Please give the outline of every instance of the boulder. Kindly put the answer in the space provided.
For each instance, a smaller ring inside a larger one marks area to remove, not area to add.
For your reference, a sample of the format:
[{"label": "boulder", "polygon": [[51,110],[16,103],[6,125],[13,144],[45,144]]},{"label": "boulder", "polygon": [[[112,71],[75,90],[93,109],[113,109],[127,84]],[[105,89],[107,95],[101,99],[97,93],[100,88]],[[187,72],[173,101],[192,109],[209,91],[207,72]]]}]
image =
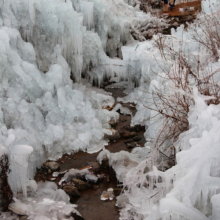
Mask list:
[{"label": "boulder", "polygon": [[75,186],[71,185],[67,185],[63,187],[63,189],[69,196],[74,197],[80,197],[80,194],[78,190]]},{"label": "boulder", "polygon": [[79,190],[84,191],[82,190],[86,190],[92,187],[91,186],[90,184],[79,179],[73,178],[72,181]]}]

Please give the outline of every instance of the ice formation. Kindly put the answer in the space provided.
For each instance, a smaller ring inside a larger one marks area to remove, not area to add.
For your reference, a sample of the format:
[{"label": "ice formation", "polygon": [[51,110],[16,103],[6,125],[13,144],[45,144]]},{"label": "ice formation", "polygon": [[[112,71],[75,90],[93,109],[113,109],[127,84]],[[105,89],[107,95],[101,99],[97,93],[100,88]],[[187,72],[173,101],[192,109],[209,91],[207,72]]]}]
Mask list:
[{"label": "ice formation", "polygon": [[[33,178],[35,171],[47,158],[56,159],[64,153],[69,153],[81,150],[91,152],[99,151],[107,143],[103,139],[103,128],[109,128],[108,121],[112,119],[117,120],[119,114],[102,109],[114,105],[114,99],[107,93],[100,90],[95,90],[86,84],[73,84],[70,75],[77,81],[81,81],[81,73],[87,72],[87,64],[94,66],[88,70],[95,74],[102,83],[104,73],[110,76],[119,73],[123,79],[123,60],[110,58],[106,56],[98,34],[86,30],[80,20],[81,13],[75,11],[71,2],[67,0],[66,2],[58,0],[42,1],[30,1],[21,0],[17,1],[1,1],[0,26],[0,46],[1,54],[0,63],[2,68],[0,72],[1,80],[0,90],[1,94],[1,116],[0,121],[1,132],[0,139],[3,146],[1,152],[9,150],[12,159],[11,166],[12,172],[10,176],[13,190],[22,190],[26,196],[25,184],[28,179]],[[88,21],[92,17],[90,4],[88,10],[84,12],[88,14]],[[107,14],[107,5],[105,8],[105,14]],[[125,8],[133,14],[131,9]],[[29,152],[33,147],[33,153]],[[22,173],[23,177],[17,174]],[[26,146],[31,146],[29,150]],[[20,167],[16,167],[17,162]],[[97,54],[93,51],[94,47]]]},{"label": "ice formation", "polygon": [[36,187],[34,190],[29,187],[28,194],[28,198],[24,198],[24,197],[17,199],[14,198],[14,202],[10,204],[9,209],[20,215],[29,215],[28,219],[35,220],[41,220],[58,219],[56,220],[68,219],[72,220],[74,219],[71,215],[71,213],[75,213],[80,216],[81,216],[79,212],[75,209],[78,205],[70,204],[69,200],[69,196],[61,189],[57,189],[56,183],[50,182],[40,183],[37,185],[35,181]]},{"label": "ice formation", "polygon": [[[117,112],[103,109],[114,105],[114,100],[111,95],[99,89],[95,89],[85,82],[82,77],[99,86],[103,84],[105,80],[116,82],[115,86],[128,86],[128,91],[135,86],[139,86],[122,101],[133,102],[137,104],[137,113],[132,119],[132,125],[138,124],[145,125],[148,129],[144,137],[149,141],[144,148],[136,148],[131,153],[123,152],[112,154],[108,150],[103,150],[98,157],[99,162],[107,156],[111,166],[115,169],[118,179],[129,189],[120,196],[117,203],[121,208],[121,219],[193,219],[207,219],[218,220],[219,216],[219,142],[219,106],[206,105],[201,96],[195,93],[195,105],[191,106],[189,118],[190,129],[181,135],[175,145],[179,152],[177,156],[177,165],[165,172],[161,172],[146,159],[151,156],[148,144],[152,143],[161,124],[157,123],[155,112],[145,109],[144,102],[153,97],[148,94],[156,86],[160,86],[159,76],[163,75],[162,69],[172,69],[175,64],[174,60],[170,59],[165,62],[154,42],[161,36],[156,35],[152,41],[138,42],[133,39],[131,32],[135,32],[138,40],[145,40],[142,35],[138,37],[138,29],[153,23],[155,19],[149,14],[145,14],[132,6],[139,3],[134,0],[116,0],[112,1],[104,0],[2,0],[0,4],[0,105],[0,156],[4,153],[9,154],[12,173],[9,177],[9,181],[15,194],[21,190],[26,197],[16,201],[12,208],[18,208],[29,215],[29,219],[50,219],[53,213],[57,219],[70,217],[70,212],[75,211],[75,206],[69,204],[68,197],[62,190],[58,190],[51,183],[42,187],[29,181],[34,176],[36,168],[40,166],[47,158],[56,159],[64,153],[72,153],[80,150],[94,152],[104,148],[107,142],[103,140],[105,131],[110,128],[109,120],[117,121],[119,116]],[[165,43],[174,47],[177,51],[182,47],[185,51],[195,55],[200,51],[200,59],[204,67],[203,71],[218,70],[220,66],[218,61],[211,64],[209,59],[210,55],[199,43],[193,40],[190,29],[196,28],[202,37],[203,32],[197,22],[189,26],[189,32],[184,32],[184,28],[180,27],[170,35],[166,37]],[[213,0],[209,3],[202,0],[203,11],[216,13],[219,8],[219,0]],[[87,172],[82,175],[93,181],[97,178]],[[66,174],[64,180],[76,174],[74,170]],[[219,74],[215,74],[214,79],[219,82]],[[205,18],[200,14],[200,21]]]}]

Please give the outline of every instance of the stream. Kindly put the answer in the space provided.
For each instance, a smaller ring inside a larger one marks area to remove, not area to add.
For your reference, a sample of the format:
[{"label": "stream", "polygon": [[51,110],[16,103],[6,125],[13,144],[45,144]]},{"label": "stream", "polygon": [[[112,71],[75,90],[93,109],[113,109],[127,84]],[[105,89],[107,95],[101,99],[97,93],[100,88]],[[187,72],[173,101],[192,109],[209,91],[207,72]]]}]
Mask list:
[{"label": "stream", "polygon": [[[108,178],[102,182],[94,186],[90,189],[84,191],[80,191],[80,198],[71,198],[71,202],[78,205],[77,209],[85,220],[119,220],[119,213],[118,209],[115,205],[115,197],[113,201],[101,201],[100,197],[103,191],[107,191],[108,188],[112,188],[115,189],[121,187],[120,183],[116,179],[114,171],[110,168],[104,171]],[[81,169],[88,166],[88,162],[95,162],[99,152],[91,154],[84,152],[79,152],[71,155],[66,154],[61,158],[57,161],[60,165],[60,171],[64,171],[72,168]],[[133,149],[128,148],[124,142],[128,139],[121,137],[119,140],[110,141],[106,149],[113,153],[118,152],[122,150],[130,152]],[[131,115],[124,115],[120,114],[119,120],[117,124],[114,129],[120,132],[124,129],[130,129]],[[139,126],[135,131],[140,140],[136,142],[139,146],[144,146],[145,141],[144,136],[145,128]],[[107,92],[111,92],[116,101],[115,105],[118,103],[117,100],[118,97],[123,97],[127,94],[122,93],[124,89],[108,89]],[[46,174],[38,172],[35,177],[35,181],[51,181],[52,174]],[[135,105],[131,103],[123,103],[119,102],[122,106],[131,109],[133,116],[136,111]],[[57,183],[59,182],[60,178],[59,178],[54,181]],[[103,172],[103,170],[100,171]]]}]

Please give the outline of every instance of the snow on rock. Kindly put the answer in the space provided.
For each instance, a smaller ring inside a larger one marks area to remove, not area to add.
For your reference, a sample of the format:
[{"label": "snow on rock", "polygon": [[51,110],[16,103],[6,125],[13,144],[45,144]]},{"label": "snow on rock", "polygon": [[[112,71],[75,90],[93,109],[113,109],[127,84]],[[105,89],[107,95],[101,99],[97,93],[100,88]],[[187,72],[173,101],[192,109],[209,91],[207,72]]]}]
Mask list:
[{"label": "snow on rock", "polygon": [[81,179],[82,178],[86,180],[87,181],[89,181],[95,183],[98,181],[98,177],[97,177],[89,171],[89,168],[87,168],[80,170],[76,169],[72,168],[74,169],[71,169],[67,172],[65,174],[63,178],[59,181],[59,185],[63,185],[61,184],[65,181],[68,182],[72,181],[73,177],[74,178],[78,179],[77,178]]}]

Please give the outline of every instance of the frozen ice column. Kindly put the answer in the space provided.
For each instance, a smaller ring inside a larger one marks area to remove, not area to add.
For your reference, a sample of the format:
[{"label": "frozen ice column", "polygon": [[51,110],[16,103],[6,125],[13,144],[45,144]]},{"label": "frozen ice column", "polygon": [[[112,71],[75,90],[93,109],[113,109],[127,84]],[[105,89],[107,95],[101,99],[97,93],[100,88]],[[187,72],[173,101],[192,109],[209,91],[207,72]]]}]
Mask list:
[{"label": "frozen ice column", "polygon": [[29,179],[28,170],[28,165],[29,155],[32,153],[33,149],[32,147],[27,145],[13,144],[14,143],[13,139],[16,139],[10,136],[15,136],[13,135],[9,135],[8,139],[13,140],[9,142],[11,142],[8,147],[9,149],[9,154],[10,168],[11,172],[9,176],[9,183],[14,194],[16,195],[16,192],[21,190],[22,191],[24,196],[27,197],[27,183]]}]

